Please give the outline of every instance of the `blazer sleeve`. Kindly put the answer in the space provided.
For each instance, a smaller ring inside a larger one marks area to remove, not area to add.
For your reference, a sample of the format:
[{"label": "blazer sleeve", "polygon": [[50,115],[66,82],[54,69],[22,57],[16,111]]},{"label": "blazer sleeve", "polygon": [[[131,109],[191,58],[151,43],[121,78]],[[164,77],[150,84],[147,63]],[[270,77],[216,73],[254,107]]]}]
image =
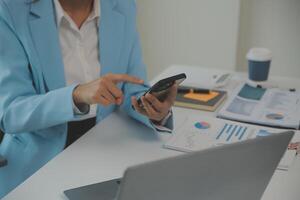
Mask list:
[{"label": "blazer sleeve", "polygon": [[[137,120],[141,122],[152,129],[160,131],[149,119],[149,118],[137,112],[132,108],[131,99],[132,96],[136,96],[138,98],[142,96],[150,87],[148,81],[147,83],[147,78],[146,67],[143,61],[143,59],[140,41],[138,32],[136,29],[136,25],[135,27],[134,36],[134,40],[133,44],[129,61],[129,65],[128,69],[127,74],[138,77],[146,81],[144,85],[137,85],[126,83],[125,82],[124,87],[125,101],[122,107],[130,116]],[[168,129],[173,129],[173,116],[171,116],[165,126]],[[134,13],[136,12],[135,3],[134,4]]]},{"label": "blazer sleeve", "polygon": [[0,127],[3,132],[14,134],[23,132],[40,130],[67,122],[76,118],[73,111],[72,102],[72,93],[75,86],[71,86],[51,91],[45,94],[38,94],[34,87],[32,75],[30,71],[28,58],[20,40],[19,39],[13,26],[12,19],[3,11],[3,5],[0,4]]}]

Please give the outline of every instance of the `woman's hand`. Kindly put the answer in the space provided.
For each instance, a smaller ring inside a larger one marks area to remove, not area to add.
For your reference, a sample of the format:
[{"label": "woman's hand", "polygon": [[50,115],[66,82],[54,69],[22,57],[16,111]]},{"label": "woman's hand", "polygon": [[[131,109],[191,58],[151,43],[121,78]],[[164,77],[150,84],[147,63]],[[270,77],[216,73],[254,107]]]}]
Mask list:
[{"label": "woman's hand", "polygon": [[160,123],[168,114],[175,101],[177,93],[177,85],[173,85],[169,90],[169,93],[167,98],[164,102],[160,102],[154,95],[148,93],[146,96],[142,96],[141,98],[142,102],[144,108],[141,108],[138,104],[136,97],[132,97],[132,105],[134,106],[135,110],[142,114],[146,116],[153,121]]},{"label": "woman's hand", "polygon": [[116,85],[121,82],[126,82],[136,84],[142,84],[145,82],[138,78],[124,74],[108,74],[96,80],[89,83],[83,84],[76,87],[73,92],[73,99],[76,105],[82,104],[86,104],[90,105],[95,104],[100,104],[104,106],[108,106],[114,104],[121,105],[123,101],[124,97],[122,91]]}]

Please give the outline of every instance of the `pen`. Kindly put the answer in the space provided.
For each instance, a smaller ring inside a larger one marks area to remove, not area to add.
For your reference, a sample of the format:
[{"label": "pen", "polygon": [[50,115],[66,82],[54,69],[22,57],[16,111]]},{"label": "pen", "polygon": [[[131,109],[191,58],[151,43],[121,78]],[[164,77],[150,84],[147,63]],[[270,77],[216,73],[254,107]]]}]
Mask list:
[{"label": "pen", "polygon": [[183,88],[178,88],[178,93],[190,93],[190,92],[194,93],[205,94],[209,94],[210,92],[210,90],[206,89],[197,89]]}]

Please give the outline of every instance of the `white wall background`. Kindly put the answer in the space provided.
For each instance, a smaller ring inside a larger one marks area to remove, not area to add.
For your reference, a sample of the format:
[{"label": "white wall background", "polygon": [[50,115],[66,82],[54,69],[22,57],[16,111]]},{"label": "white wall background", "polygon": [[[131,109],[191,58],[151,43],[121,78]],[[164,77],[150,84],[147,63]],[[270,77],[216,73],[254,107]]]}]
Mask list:
[{"label": "white wall background", "polygon": [[212,67],[221,67],[233,69],[236,61],[236,52],[238,33],[239,5],[239,0],[228,0],[224,1],[216,0],[137,0],[138,6],[138,24],[142,43],[145,62],[148,66],[148,73],[150,78],[159,73],[165,68],[172,64],[184,64],[205,66]]},{"label": "white wall background", "polygon": [[271,74],[291,76],[300,78],[300,0],[228,0],[224,1],[216,0],[137,0],[138,6],[138,24],[142,43],[145,62],[148,66],[149,78],[159,73],[165,68],[172,64],[182,64],[204,66],[220,68],[241,70],[246,71],[247,65],[245,55],[249,48],[256,46],[261,46],[270,48],[274,54]]},{"label": "white wall background", "polygon": [[247,70],[245,55],[250,47],[257,46],[267,47],[272,50],[274,56],[271,71],[272,74],[277,75],[282,75],[300,78],[300,0],[241,0],[241,16],[239,44],[237,62],[238,70]]}]

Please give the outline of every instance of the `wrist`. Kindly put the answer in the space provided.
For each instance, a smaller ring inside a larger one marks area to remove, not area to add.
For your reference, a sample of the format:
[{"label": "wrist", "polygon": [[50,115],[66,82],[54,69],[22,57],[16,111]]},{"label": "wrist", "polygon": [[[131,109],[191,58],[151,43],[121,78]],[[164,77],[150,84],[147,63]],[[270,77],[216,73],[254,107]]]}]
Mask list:
[{"label": "wrist", "polygon": [[153,123],[157,125],[164,125],[169,118],[172,114],[171,110],[169,110],[169,112],[163,117],[161,118],[163,119],[157,120],[151,120],[152,122]]},{"label": "wrist", "polygon": [[150,119],[153,124],[157,125],[161,125],[164,118],[160,119],[162,120],[158,120]]},{"label": "wrist", "polygon": [[161,125],[165,126],[173,114],[172,115],[172,110],[170,109],[168,113],[161,121]]},{"label": "wrist", "polygon": [[80,87],[80,85],[77,85],[74,89],[72,94],[73,100],[76,105],[82,104],[86,103],[82,100],[81,96]]}]

